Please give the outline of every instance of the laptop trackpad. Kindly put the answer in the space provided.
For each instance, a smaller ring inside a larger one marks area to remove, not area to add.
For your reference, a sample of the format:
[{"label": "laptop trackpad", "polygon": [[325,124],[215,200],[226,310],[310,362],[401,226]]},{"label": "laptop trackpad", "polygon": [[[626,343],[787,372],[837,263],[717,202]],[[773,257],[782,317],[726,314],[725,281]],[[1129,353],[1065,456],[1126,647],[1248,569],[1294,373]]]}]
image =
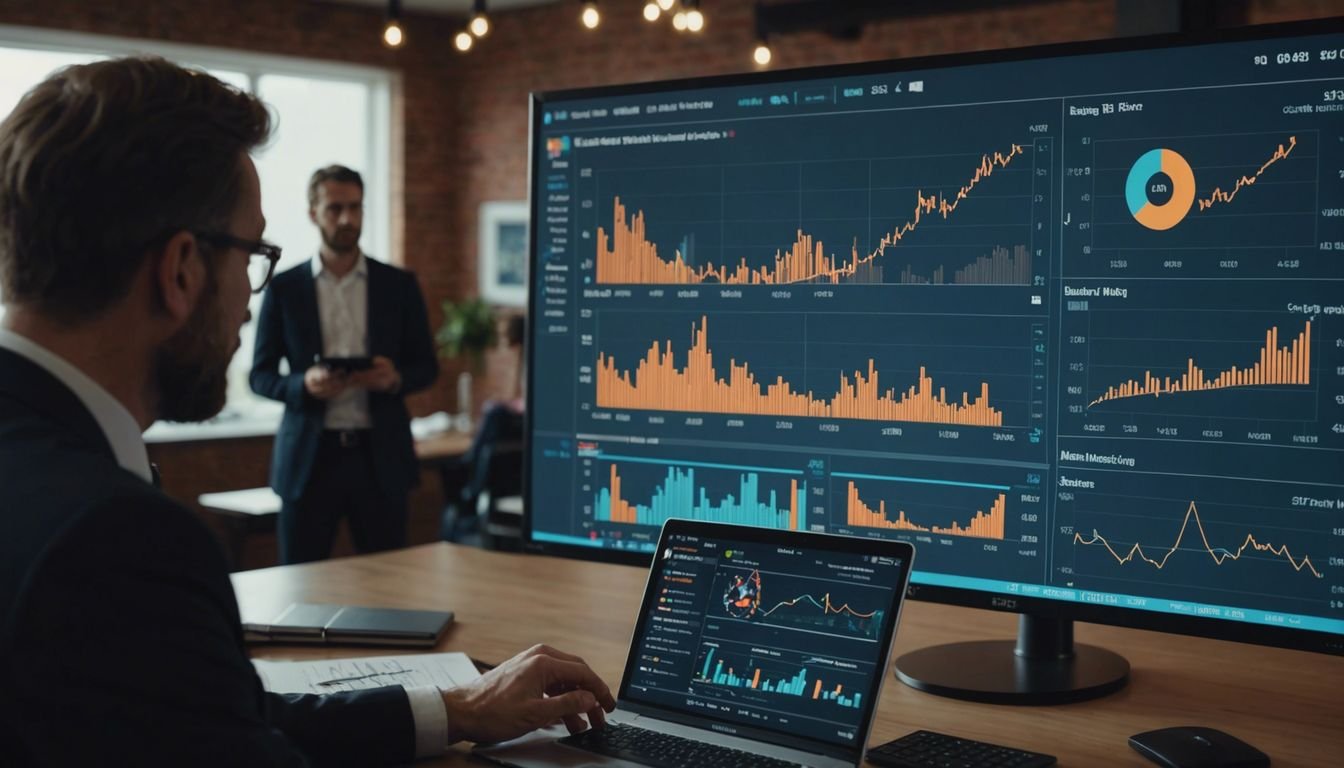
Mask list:
[{"label": "laptop trackpad", "polygon": [[497,762],[518,768],[635,768],[638,764],[616,758],[601,756],[561,744],[556,741],[569,735],[563,724],[542,729],[511,741],[485,747],[476,747],[472,754]]}]

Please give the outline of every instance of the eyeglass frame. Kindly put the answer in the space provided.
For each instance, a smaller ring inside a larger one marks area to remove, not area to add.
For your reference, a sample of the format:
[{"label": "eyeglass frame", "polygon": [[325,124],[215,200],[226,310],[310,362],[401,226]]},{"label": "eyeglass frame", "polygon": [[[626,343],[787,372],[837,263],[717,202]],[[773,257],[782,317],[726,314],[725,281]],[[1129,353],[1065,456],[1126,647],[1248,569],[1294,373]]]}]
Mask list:
[{"label": "eyeglass frame", "polygon": [[264,240],[247,240],[227,233],[208,231],[197,231],[192,234],[199,239],[217,246],[237,248],[246,252],[250,255],[265,256],[269,261],[268,270],[266,276],[258,287],[252,289],[252,294],[259,294],[263,292],[274,275],[276,266],[282,255],[282,247]]}]

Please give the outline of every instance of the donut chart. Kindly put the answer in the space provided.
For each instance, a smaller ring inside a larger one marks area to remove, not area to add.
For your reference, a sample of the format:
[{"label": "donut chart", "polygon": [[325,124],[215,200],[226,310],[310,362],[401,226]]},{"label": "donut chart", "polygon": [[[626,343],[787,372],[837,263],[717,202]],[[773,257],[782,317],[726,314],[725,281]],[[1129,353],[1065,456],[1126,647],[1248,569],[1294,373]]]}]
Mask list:
[{"label": "donut chart", "polygon": [[[1155,230],[1167,230],[1177,225],[1187,214],[1195,198],[1195,182],[1192,168],[1182,155],[1170,149],[1160,148],[1148,151],[1138,158],[1130,169],[1125,185],[1125,197],[1131,214],[1142,226]],[[1170,197],[1163,203],[1155,203],[1149,198],[1150,184],[1158,174],[1165,174],[1170,180],[1170,189],[1159,183],[1153,185],[1153,192],[1170,192]]]}]

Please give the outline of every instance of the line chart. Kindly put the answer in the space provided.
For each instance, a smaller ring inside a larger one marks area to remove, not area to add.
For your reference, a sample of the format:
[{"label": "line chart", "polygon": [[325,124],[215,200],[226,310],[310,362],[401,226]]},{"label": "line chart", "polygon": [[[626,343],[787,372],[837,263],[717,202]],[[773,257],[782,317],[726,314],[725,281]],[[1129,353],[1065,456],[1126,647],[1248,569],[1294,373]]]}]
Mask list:
[{"label": "line chart", "polygon": [[1266,552],[1283,559],[1297,572],[1308,571],[1318,579],[1323,577],[1307,555],[1295,559],[1288,546],[1259,542],[1252,533],[1248,533],[1240,545],[1234,550],[1214,546],[1210,543],[1197,509],[1196,502],[1191,501],[1174,542],[1159,558],[1149,556],[1140,542],[1134,542],[1122,556],[1108,539],[1094,529],[1089,537],[1075,531],[1073,541],[1078,546],[1103,546],[1120,565],[1128,565],[1137,559],[1150,565],[1159,570],[1165,568],[1171,556],[1182,549],[1181,545],[1192,519],[1200,537],[1201,547],[1192,551],[1207,553],[1216,566],[1222,566],[1226,561],[1239,561],[1248,550],[1257,553]]},{"label": "line chart", "polygon": [[1024,145],[1013,143],[1007,150],[984,154],[968,180],[951,196],[916,190],[914,208],[908,220],[886,233],[869,253],[859,254],[856,236],[851,246],[848,260],[827,254],[823,242],[800,229],[796,233],[796,239],[787,250],[777,248],[772,262],[754,269],[743,257],[734,265],[709,263],[698,267],[689,263],[678,248],[669,261],[658,255],[657,246],[647,238],[645,212],[639,209],[627,218],[627,210],[617,195],[614,199],[611,232],[600,226],[596,230],[596,281],[601,284],[695,284],[709,282],[746,285],[803,283],[881,282],[880,269],[873,263],[890,248],[918,229],[922,221],[932,215],[947,220],[980,183],[1024,153]]},{"label": "line chart", "polygon": [[1203,211],[1219,203],[1230,203],[1242,188],[1253,185],[1269,168],[1280,160],[1287,158],[1297,144],[1297,136],[1290,136],[1288,145],[1279,144],[1276,150],[1259,168],[1253,175],[1249,176],[1244,175],[1237,179],[1232,189],[1225,193],[1220,187],[1216,187],[1207,198],[1197,198],[1198,210]]}]

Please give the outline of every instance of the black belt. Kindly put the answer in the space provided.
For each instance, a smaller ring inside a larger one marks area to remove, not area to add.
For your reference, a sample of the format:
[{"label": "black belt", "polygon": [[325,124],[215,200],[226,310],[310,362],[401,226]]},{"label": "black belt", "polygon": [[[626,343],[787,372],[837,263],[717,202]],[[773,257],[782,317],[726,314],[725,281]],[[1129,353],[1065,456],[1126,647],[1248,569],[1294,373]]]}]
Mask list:
[{"label": "black belt", "polygon": [[325,442],[340,448],[354,448],[366,445],[370,442],[372,429],[352,429],[350,430],[324,430],[322,435]]}]

